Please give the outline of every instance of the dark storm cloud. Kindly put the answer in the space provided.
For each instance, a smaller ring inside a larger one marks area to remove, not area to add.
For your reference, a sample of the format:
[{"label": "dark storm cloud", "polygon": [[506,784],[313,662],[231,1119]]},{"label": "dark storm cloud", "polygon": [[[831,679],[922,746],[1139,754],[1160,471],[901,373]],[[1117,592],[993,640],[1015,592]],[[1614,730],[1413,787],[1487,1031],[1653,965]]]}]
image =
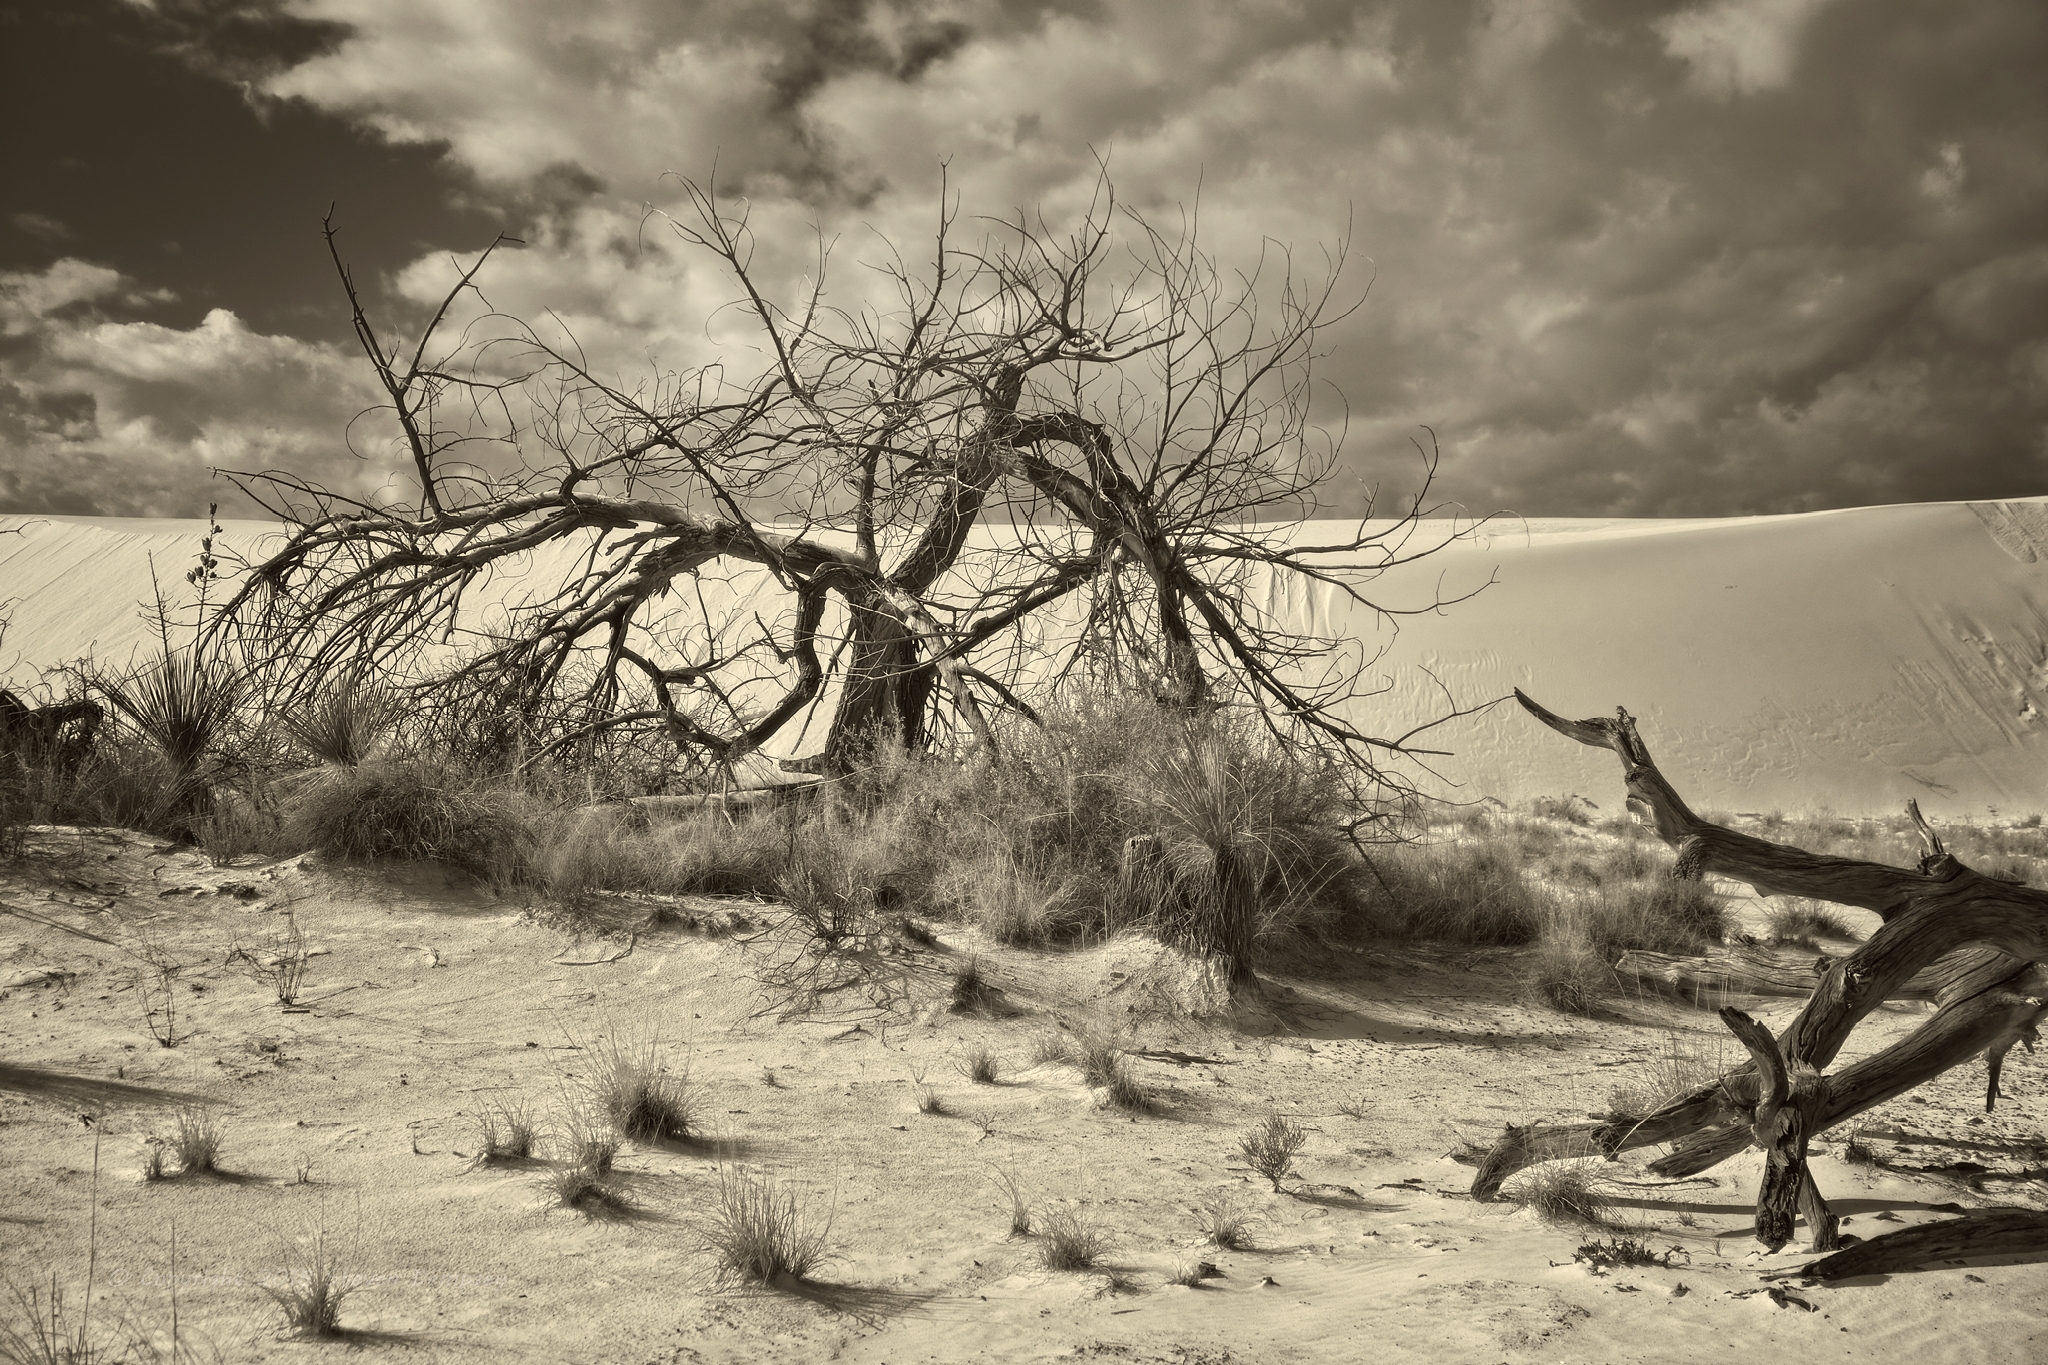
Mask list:
[{"label": "dark storm cloud", "polygon": [[[1513,0],[1247,5],[1211,0],[1118,0],[1062,5],[896,0],[553,3],[549,0],[301,0],[95,11],[103,27],[27,75],[79,132],[11,148],[6,218],[16,293],[36,319],[0,356],[10,391],[0,442],[68,440],[53,413],[90,396],[101,446],[148,429],[194,468],[215,448],[278,429],[277,453],[308,449],[333,408],[296,382],[238,387],[231,367],[294,362],[299,380],[355,374],[337,350],[326,267],[311,222],[339,197],[346,244],[384,307],[437,297],[456,253],[509,226],[531,245],[491,264],[492,302],[530,316],[557,316],[598,356],[670,367],[703,359],[726,288],[641,211],[677,206],[672,170],[748,194],[765,279],[793,291],[815,263],[812,225],[855,242],[923,240],[942,158],[969,214],[1032,206],[1056,220],[1087,201],[1106,155],[1122,202],[1171,220],[1200,192],[1203,233],[1226,267],[1249,265],[1268,238],[1295,244],[1300,262],[1349,229],[1356,277],[1373,291],[1319,372],[1345,392],[1351,434],[1339,510],[1375,480],[1413,485],[1408,437],[1429,422],[1444,440],[1442,495],[1533,514],[1711,514],[2048,492],[2048,99],[2048,9],[2030,0]],[[267,414],[259,423],[177,394],[178,373],[134,373],[133,356],[176,354]],[[47,35],[66,20],[0,12]]]}]

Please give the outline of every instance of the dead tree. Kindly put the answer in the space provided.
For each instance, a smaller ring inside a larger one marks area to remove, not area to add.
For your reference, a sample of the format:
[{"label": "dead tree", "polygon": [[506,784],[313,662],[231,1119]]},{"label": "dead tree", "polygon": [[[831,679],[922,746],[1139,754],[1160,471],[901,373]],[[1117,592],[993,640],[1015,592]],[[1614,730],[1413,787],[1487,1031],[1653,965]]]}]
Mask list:
[{"label": "dead tree", "polygon": [[[1806,1169],[1807,1140],[1983,1053],[1989,1066],[1987,1107],[1996,1102],[2000,1067],[2014,1042],[2032,1047],[2048,1003],[2048,978],[2036,961],[2048,953],[2048,893],[1977,874],[1948,852],[1912,801],[1907,807],[1927,851],[1916,868],[1907,869],[1807,852],[1729,830],[1694,814],[1653,762],[1630,715],[1567,722],[1516,691],[1523,706],[1552,729],[1581,743],[1613,750],[1621,762],[1630,812],[1679,853],[1674,875],[1696,879],[1708,873],[1750,884],[1761,895],[1789,894],[1875,911],[1885,922],[1861,947],[1844,958],[1827,960],[1798,1018],[1777,1038],[1738,1010],[1722,1010],[1722,1017],[1750,1054],[1750,1062],[1643,1115],[1586,1124],[1512,1127],[1481,1164],[1472,1194],[1491,1201],[1509,1176],[1539,1161],[1669,1144],[1675,1149],[1650,1165],[1654,1173],[1675,1178],[1698,1173],[1755,1144],[1770,1154],[1758,1204],[1757,1238],[1774,1252],[1790,1240],[1795,1213],[1807,1219],[1816,1251],[1832,1247],[1834,1224]],[[1918,1030],[1894,1045],[1831,1073],[1828,1069],[1858,1022],[1909,984],[1931,989],[1936,1011]]]},{"label": "dead tree", "polygon": [[[1240,276],[1220,270],[1189,229],[1170,233],[1115,205],[1106,180],[1097,201],[1066,231],[1020,214],[964,246],[944,191],[930,263],[914,272],[889,248],[869,268],[881,294],[842,306],[826,295],[824,250],[806,293],[788,308],[771,301],[745,213],[690,184],[691,215],[665,220],[685,245],[727,272],[759,369],[719,365],[637,386],[601,375],[567,337],[490,313],[456,324],[491,253],[468,266],[412,344],[392,346],[373,324],[328,229],[328,242],[412,483],[399,498],[357,498],[276,472],[241,481],[292,529],[287,545],[250,568],[223,618],[266,669],[278,707],[332,677],[424,678],[414,661],[453,642],[456,663],[433,684],[452,704],[550,718],[549,746],[625,731],[654,733],[725,768],[774,739],[788,743],[819,698],[832,696],[817,768],[845,772],[878,742],[917,751],[990,745],[995,711],[1032,712],[1026,688],[1095,670],[1191,713],[1222,700],[1253,706],[1286,741],[1346,756],[1386,808],[1410,790],[1386,763],[1416,752],[1414,734],[1382,739],[1358,727],[1349,704],[1377,689],[1371,649],[1301,631],[1266,609],[1265,576],[1311,579],[1381,624],[1455,599],[1388,604],[1366,594],[1371,580],[1470,531],[1416,498],[1406,511],[1304,543],[1340,442],[1309,420],[1313,371],[1330,327],[1360,303],[1338,295],[1341,248],[1313,284],[1281,253]],[[524,571],[545,550],[571,566],[512,599],[486,635],[474,610],[493,574]]]}]

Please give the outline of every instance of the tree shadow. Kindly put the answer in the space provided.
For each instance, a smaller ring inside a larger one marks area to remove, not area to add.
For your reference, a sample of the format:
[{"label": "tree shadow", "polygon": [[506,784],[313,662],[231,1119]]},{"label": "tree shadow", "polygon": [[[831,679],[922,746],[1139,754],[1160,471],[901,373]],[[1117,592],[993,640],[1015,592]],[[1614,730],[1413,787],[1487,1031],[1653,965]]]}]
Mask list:
[{"label": "tree shadow", "polygon": [[10,1091],[97,1111],[123,1105],[177,1106],[213,1104],[207,1097],[177,1090],[81,1076],[18,1064],[0,1063],[0,1091]]}]

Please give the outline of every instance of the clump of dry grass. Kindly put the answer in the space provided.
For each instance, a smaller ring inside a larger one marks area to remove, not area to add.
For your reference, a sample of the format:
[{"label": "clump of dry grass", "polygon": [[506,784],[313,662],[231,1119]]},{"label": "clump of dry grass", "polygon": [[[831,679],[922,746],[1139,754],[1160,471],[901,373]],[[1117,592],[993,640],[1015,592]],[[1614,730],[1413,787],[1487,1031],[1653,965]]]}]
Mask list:
[{"label": "clump of dry grass", "polygon": [[795,1285],[811,1280],[819,1268],[832,1258],[828,1247],[833,1215],[816,1216],[796,1193],[781,1189],[772,1177],[752,1175],[732,1167],[720,1167],[715,1207],[699,1238],[715,1260],[715,1277],[721,1282],[752,1283],[771,1287]]},{"label": "clump of dry grass", "polygon": [[1396,846],[1374,851],[1371,859],[1383,885],[1369,901],[1369,915],[1376,929],[1386,936],[1480,945],[1512,946],[1532,942],[1539,936],[1549,899],[1524,879],[1510,839],[1491,838],[1443,844]]},{"label": "clump of dry grass", "polygon": [[955,1069],[965,1078],[974,1084],[995,1085],[999,1079],[1000,1061],[988,1044],[976,1044],[955,1061]]},{"label": "clump of dry grass", "polygon": [[662,1059],[663,1049],[657,1039],[623,1040],[615,1035],[602,1038],[589,1048],[594,1070],[586,1080],[591,1094],[618,1133],[634,1141],[686,1140],[694,1136],[693,1127],[697,1104],[686,1059],[680,1071],[671,1071]]},{"label": "clump of dry grass", "polygon": [[953,970],[949,992],[952,1007],[957,1013],[986,1013],[993,1009],[997,996],[993,985],[988,979],[979,957],[970,956]]},{"label": "clump of dry grass", "polygon": [[1077,1210],[1069,1207],[1059,1207],[1040,1220],[1038,1250],[1042,1266],[1053,1272],[1080,1272],[1092,1269],[1108,1249],[1109,1237],[1106,1229]]},{"label": "clump of dry grass", "polygon": [[427,761],[366,763],[352,768],[325,770],[294,799],[286,813],[285,834],[293,844],[342,859],[407,858],[434,862],[466,871],[482,879],[525,880],[530,874],[531,835],[515,794],[503,788],[464,785],[451,780],[446,768]]},{"label": "clump of dry grass", "polygon": [[631,1202],[622,1187],[591,1165],[564,1163],[550,1168],[542,1180],[558,1207],[577,1210],[593,1217],[617,1216],[630,1210]]},{"label": "clump of dry grass", "polygon": [[1237,1251],[1249,1250],[1252,1245],[1252,1233],[1262,1222],[1233,1191],[1225,1191],[1206,1198],[1196,1211],[1196,1224],[1206,1243],[1221,1249]]},{"label": "clump of dry grass", "polygon": [[936,1088],[925,1082],[926,1070],[920,1066],[912,1069],[913,1095],[919,1113],[942,1117],[948,1111]]},{"label": "clump of dry grass", "polygon": [[1281,1115],[1271,1114],[1260,1124],[1239,1135],[1239,1146],[1253,1170],[1269,1180],[1275,1193],[1281,1192],[1281,1180],[1290,1173],[1294,1158],[1307,1143],[1308,1133],[1303,1126]]},{"label": "clump of dry grass", "polygon": [[580,1099],[571,1099],[564,1106],[564,1117],[558,1138],[560,1158],[568,1165],[589,1170],[600,1177],[612,1169],[622,1142],[621,1135],[608,1115],[602,1109]]},{"label": "clump of dry grass", "polygon": [[1610,1114],[1620,1121],[1637,1121],[1660,1108],[1665,1102],[1691,1092],[1721,1076],[1728,1068],[1727,1048],[1724,1039],[1705,1040],[1696,1036],[1684,1037],[1675,1032],[1667,1034],[1662,1051],[1650,1061],[1628,1073],[1609,1095]]},{"label": "clump of dry grass", "polygon": [[[1046,1059],[1066,1061],[1080,1068],[1086,1084],[1103,1091],[1102,1102],[1119,1109],[1141,1111],[1151,1107],[1151,1093],[1138,1079],[1127,1055],[1126,1036],[1122,1030],[1099,1024],[1091,1024],[1078,1029],[1066,1040],[1052,1034],[1052,1042],[1041,1040],[1039,1046]],[[1060,1045],[1058,1051],[1047,1051],[1056,1043]]]},{"label": "clump of dry grass", "polygon": [[1815,948],[1819,939],[1848,940],[1856,936],[1841,913],[1822,903],[1801,897],[1794,897],[1771,909],[1766,923],[1772,943]]},{"label": "clump of dry grass", "polygon": [[1603,1227],[1611,1225],[1612,1200],[1598,1188],[1600,1162],[1597,1157],[1549,1162],[1532,1168],[1518,1177],[1514,1189],[1502,1192],[1521,1209],[1531,1210],[1547,1220]]},{"label": "clump of dry grass", "polygon": [[528,1104],[522,1099],[488,1101],[475,1116],[478,1149],[475,1164],[529,1160],[539,1138],[538,1124]]},{"label": "clump of dry grass", "polygon": [[332,1338],[343,1335],[339,1320],[340,1305],[360,1288],[360,1280],[344,1272],[342,1253],[331,1244],[324,1228],[316,1233],[312,1247],[306,1251],[286,1248],[283,1283],[260,1286],[284,1313],[287,1325],[297,1337]]},{"label": "clump of dry grass", "polygon": [[208,1111],[197,1107],[186,1107],[176,1112],[174,1130],[168,1140],[168,1146],[177,1154],[182,1172],[192,1174],[215,1172],[222,1142],[222,1133],[218,1123]]},{"label": "clump of dry grass", "polygon": [[991,1164],[990,1169],[1008,1201],[1010,1209],[1009,1235],[1013,1237],[1028,1236],[1034,1230],[1031,1210],[1014,1170],[996,1167]]}]

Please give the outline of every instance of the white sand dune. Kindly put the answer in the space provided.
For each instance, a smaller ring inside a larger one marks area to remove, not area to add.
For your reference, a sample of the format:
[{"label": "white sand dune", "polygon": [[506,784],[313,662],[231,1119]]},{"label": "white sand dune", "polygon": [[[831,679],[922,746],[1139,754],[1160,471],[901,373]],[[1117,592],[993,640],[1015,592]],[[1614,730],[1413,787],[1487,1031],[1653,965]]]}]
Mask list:
[{"label": "white sand dune", "polygon": [[[1696,804],[1717,809],[1832,808],[1843,813],[1894,811],[1910,796],[1939,819],[2037,807],[2048,738],[2048,500],[1889,506],[1789,516],[1687,521],[1499,520],[1478,537],[1380,579],[1374,593],[1393,605],[1412,605],[1495,580],[1480,596],[1435,615],[1407,618],[1373,673],[1386,690],[1359,705],[1357,718],[1374,733],[1396,734],[1444,712],[1447,695],[1463,706],[1503,696],[1518,685],[1561,714],[1584,716],[1629,707],[1665,769]],[[11,619],[0,656],[0,682],[20,684],[42,668],[88,655],[117,663],[152,645],[152,580],[182,600],[204,522],[0,516],[0,596]],[[1547,733],[1510,702],[1430,732],[1436,790],[1458,799],[1609,792],[1612,759]],[[1264,587],[1272,611],[1306,629],[1373,642],[1386,637],[1375,618],[1321,585],[1275,580]],[[259,522],[226,523],[221,545],[245,556],[275,529]],[[503,600],[549,579],[547,562],[499,578],[490,591]]]}]

